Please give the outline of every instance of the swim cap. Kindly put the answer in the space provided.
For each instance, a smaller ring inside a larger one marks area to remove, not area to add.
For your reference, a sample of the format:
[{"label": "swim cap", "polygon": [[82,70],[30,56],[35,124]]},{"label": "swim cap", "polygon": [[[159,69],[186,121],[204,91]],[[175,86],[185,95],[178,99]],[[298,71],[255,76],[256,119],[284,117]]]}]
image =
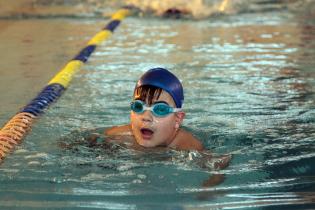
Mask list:
[{"label": "swim cap", "polygon": [[151,85],[162,89],[169,93],[172,97],[175,102],[177,108],[181,108],[184,100],[183,89],[182,85],[178,78],[173,74],[169,71],[163,68],[154,68],[147,71],[147,72],[143,74],[137,83],[135,89],[144,85]]}]

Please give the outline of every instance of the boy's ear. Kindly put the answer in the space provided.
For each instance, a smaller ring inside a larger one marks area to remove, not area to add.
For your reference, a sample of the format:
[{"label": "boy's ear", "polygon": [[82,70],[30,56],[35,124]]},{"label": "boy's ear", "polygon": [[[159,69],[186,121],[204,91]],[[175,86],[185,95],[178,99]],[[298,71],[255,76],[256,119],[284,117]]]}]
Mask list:
[{"label": "boy's ear", "polygon": [[185,112],[184,112],[180,111],[182,112],[177,112],[176,115],[176,123],[178,126],[179,127],[183,121],[185,116]]}]

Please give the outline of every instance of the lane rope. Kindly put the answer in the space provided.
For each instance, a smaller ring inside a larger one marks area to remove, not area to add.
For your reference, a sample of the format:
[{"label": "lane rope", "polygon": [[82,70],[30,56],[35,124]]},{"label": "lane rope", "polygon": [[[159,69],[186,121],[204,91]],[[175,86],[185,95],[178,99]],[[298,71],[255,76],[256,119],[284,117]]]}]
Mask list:
[{"label": "lane rope", "polygon": [[99,32],[90,39],[85,47],[72,59],[49,81],[46,87],[44,87],[40,93],[25,106],[3,126],[0,131],[0,164],[6,156],[13,151],[16,145],[20,144],[23,139],[31,129],[32,126],[36,119],[54,102],[59,98],[69,85],[74,75],[87,61],[98,45],[99,45],[110,37],[121,22],[124,19],[131,13],[130,9],[126,7],[118,10],[112,15],[108,24]]}]

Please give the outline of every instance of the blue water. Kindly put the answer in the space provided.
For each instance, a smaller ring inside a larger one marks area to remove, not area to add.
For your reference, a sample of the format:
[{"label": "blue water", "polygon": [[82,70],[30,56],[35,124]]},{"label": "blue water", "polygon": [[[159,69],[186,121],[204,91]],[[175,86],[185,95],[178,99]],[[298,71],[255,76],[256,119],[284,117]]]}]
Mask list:
[{"label": "blue water", "polygon": [[[287,10],[252,12],[213,16],[201,20],[189,19],[167,19],[156,17],[143,18],[136,16],[127,18],[111,38],[97,49],[88,62],[76,76],[63,96],[42,115],[23,142],[0,166],[0,209],[216,209],[250,208],[255,209],[315,209],[315,151],[315,114],[314,110],[315,70],[315,14],[310,12],[295,12]],[[8,50],[1,50],[2,81],[1,90],[5,99],[1,101],[1,122],[3,123],[31,99],[59,69],[83,47],[87,40],[103,27],[107,21],[97,16],[89,17],[50,16],[21,18],[6,16],[0,20],[2,45]],[[213,170],[211,162],[202,158],[199,153],[174,151],[137,151],[121,145],[106,144],[102,140],[96,145],[87,144],[87,138],[93,133],[101,134],[104,128],[129,122],[129,106],[135,81],[148,67],[163,66],[171,69],[182,80],[185,91],[184,109],[188,113],[183,125],[200,139],[209,150],[218,155],[231,153],[233,158],[228,168],[220,171]],[[225,182],[213,187],[203,187],[202,183],[216,173],[225,173]],[[9,89],[7,84],[17,84]]]}]

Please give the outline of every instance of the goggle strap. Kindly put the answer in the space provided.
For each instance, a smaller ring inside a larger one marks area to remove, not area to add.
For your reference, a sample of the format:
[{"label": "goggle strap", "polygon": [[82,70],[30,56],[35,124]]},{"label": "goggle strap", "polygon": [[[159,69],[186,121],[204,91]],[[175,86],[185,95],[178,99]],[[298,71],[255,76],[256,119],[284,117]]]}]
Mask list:
[{"label": "goggle strap", "polygon": [[[147,110],[152,111],[153,111],[154,106],[148,107],[144,104],[145,103],[139,102],[141,103],[143,107],[143,111]],[[178,108],[170,107],[172,109],[172,113],[177,112],[179,112],[183,110],[182,108]],[[135,103],[136,102],[131,102],[131,105]]]},{"label": "goggle strap", "polygon": [[183,110],[182,108],[173,108],[174,113],[175,112],[179,112]]}]

